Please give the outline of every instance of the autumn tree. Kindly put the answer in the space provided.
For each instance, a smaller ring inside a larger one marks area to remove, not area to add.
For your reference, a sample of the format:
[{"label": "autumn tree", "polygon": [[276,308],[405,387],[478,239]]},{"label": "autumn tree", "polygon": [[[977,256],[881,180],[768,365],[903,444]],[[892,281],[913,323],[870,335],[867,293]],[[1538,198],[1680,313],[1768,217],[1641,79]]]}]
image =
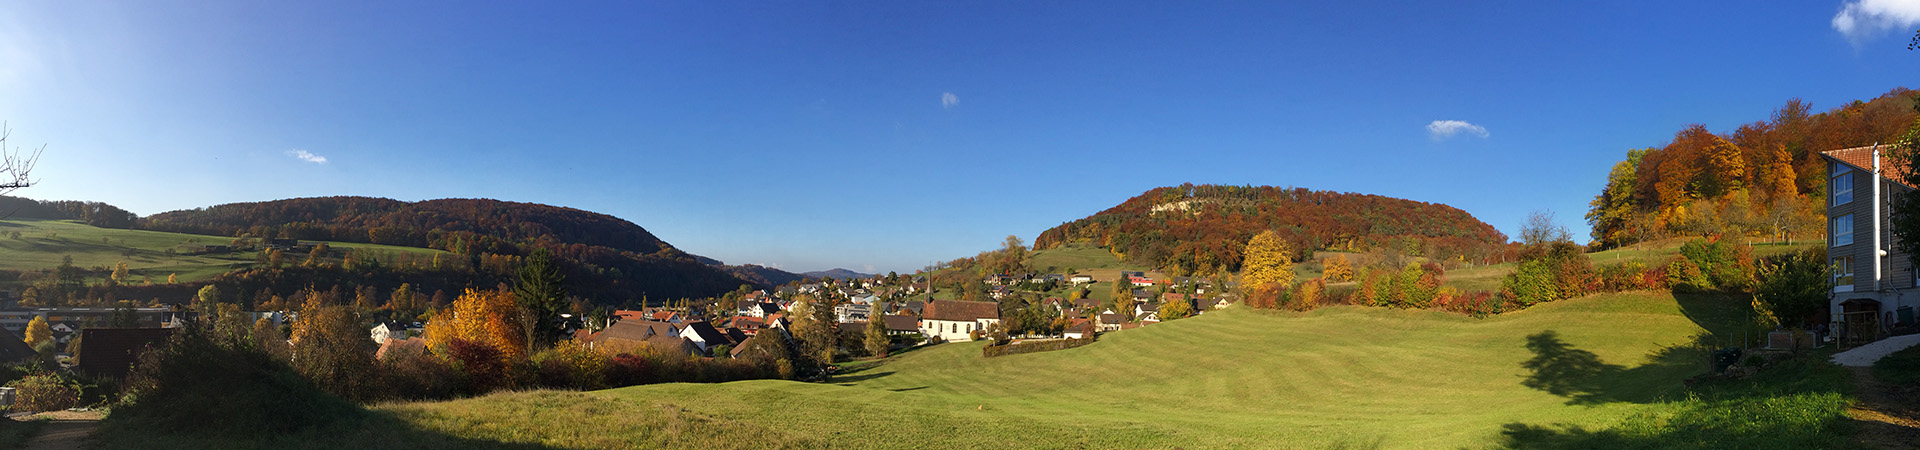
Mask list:
[{"label": "autumn tree", "polygon": [[354,306],[361,311],[370,311],[376,309],[381,305],[378,299],[376,288],[370,285],[363,285],[355,288],[355,295]]},{"label": "autumn tree", "polygon": [[116,263],[114,270],[110,273],[110,278],[114,284],[125,285],[130,277],[128,267],[126,261],[121,261]]},{"label": "autumn tree", "polygon": [[1586,219],[1593,229],[1593,234],[1605,247],[1617,247],[1625,244],[1633,237],[1632,230],[1635,216],[1641,213],[1637,199],[1638,171],[1646,155],[1654,150],[1649,148],[1628,151],[1626,160],[1616,163],[1609,174],[1607,184],[1600,194],[1592,201]]},{"label": "autumn tree", "polygon": [[884,315],[878,314],[869,315],[869,320],[865,332],[865,348],[870,354],[876,357],[886,357],[891,342],[884,319]]},{"label": "autumn tree", "polygon": [[790,312],[792,332],[802,347],[802,355],[824,366],[832,365],[837,334],[831,316],[831,311],[819,304],[817,299],[810,296],[802,296],[793,303]]},{"label": "autumn tree", "polygon": [[168,275],[167,282],[169,284],[174,284],[178,283],[177,274],[171,273]]},{"label": "autumn tree", "polygon": [[1343,253],[1327,259],[1323,269],[1322,278],[1338,282],[1343,281],[1352,281],[1354,276],[1354,270],[1351,263]]},{"label": "autumn tree", "polygon": [[1158,311],[1159,318],[1164,321],[1173,320],[1187,317],[1192,315],[1192,304],[1188,301],[1183,299],[1179,300],[1163,302]]},{"label": "autumn tree", "polygon": [[[1908,255],[1912,263],[1920,263],[1920,193],[1908,192],[1894,196],[1889,226],[1897,238],[1895,244],[1898,250]],[[1920,120],[1916,120],[1902,136],[1886,147],[1886,156],[1893,161],[1894,167],[1884,172],[1889,176],[1897,177],[1909,185],[1919,185],[1920,179]]]},{"label": "autumn tree", "polygon": [[1275,283],[1290,286],[1294,276],[1291,259],[1292,253],[1284,240],[1272,230],[1265,230],[1254,236],[1247,244],[1242,265],[1241,280],[1244,286],[1258,286],[1270,283]]},{"label": "autumn tree", "polygon": [[196,302],[194,309],[201,311],[208,311],[209,306],[221,302],[222,293],[218,286],[213,284],[209,284],[199,290],[195,298]]},{"label": "autumn tree", "polygon": [[41,343],[51,341],[52,338],[50,326],[44,317],[36,315],[30,321],[25,332],[25,341],[30,347],[37,346]]},{"label": "autumn tree", "polygon": [[414,294],[412,286],[408,283],[402,283],[399,287],[392,291],[388,305],[389,308],[396,311],[411,311],[417,308],[414,301]]},{"label": "autumn tree", "polygon": [[324,390],[347,399],[367,400],[378,394],[375,383],[374,358],[377,346],[362,327],[359,314],[347,306],[326,304],[320,295],[314,295],[301,310],[292,340],[293,367],[305,378]]}]

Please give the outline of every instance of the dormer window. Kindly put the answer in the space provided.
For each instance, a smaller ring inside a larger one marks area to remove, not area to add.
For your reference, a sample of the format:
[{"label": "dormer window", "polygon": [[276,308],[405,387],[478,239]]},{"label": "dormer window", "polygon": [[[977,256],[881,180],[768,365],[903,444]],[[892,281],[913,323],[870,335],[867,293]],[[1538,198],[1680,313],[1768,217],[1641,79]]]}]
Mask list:
[{"label": "dormer window", "polygon": [[1850,202],[1853,198],[1853,171],[1843,164],[1835,162],[1832,166],[1833,175],[1830,181],[1830,206],[1839,206]]}]

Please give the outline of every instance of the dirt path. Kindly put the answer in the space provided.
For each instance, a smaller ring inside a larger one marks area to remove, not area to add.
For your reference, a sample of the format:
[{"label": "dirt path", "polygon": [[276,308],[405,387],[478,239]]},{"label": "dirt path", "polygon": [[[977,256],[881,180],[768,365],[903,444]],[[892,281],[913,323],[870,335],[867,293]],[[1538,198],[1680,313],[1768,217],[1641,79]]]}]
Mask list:
[{"label": "dirt path", "polygon": [[1849,409],[1848,413],[1861,428],[1857,438],[1861,443],[1871,448],[1898,449],[1920,449],[1920,392],[1881,382],[1874,376],[1870,367],[1850,367],[1860,390],[1860,402]]},{"label": "dirt path", "polygon": [[25,450],[66,450],[81,449],[93,431],[97,428],[102,416],[99,412],[82,412],[59,411],[38,414],[17,419],[15,420],[44,420],[45,422],[38,435],[28,440]]}]

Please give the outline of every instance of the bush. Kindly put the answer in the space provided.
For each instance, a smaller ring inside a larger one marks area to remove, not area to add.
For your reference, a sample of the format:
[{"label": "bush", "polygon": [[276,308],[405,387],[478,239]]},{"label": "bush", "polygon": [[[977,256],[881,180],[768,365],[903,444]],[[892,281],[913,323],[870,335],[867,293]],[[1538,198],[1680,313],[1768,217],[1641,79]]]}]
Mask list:
[{"label": "bush", "polygon": [[38,373],[6,384],[16,389],[12,411],[58,411],[78,406],[80,399],[80,390],[77,384],[51,373]]},{"label": "bush", "polygon": [[1515,270],[1502,279],[1501,297],[1514,302],[1524,307],[1553,300],[1560,293],[1546,260],[1535,260],[1521,263]]},{"label": "bush", "polygon": [[143,355],[130,376],[127,392],[103,425],[103,430],[167,430],[179,434],[228,438],[253,438],[265,433],[284,433],[327,426],[333,423],[358,417],[361,412],[355,405],[321,390],[286,363],[251,347],[216,343],[197,326],[179,327],[166,346]]},{"label": "bush", "polygon": [[1087,345],[1096,341],[1092,334],[1080,339],[1063,339],[987,346],[983,348],[983,357],[992,357],[1048,351],[1069,349]]},{"label": "bush", "polygon": [[1680,250],[1684,263],[1679,264],[1669,263],[1668,278],[1673,281],[1674,289],[1690,292],[1745,292],[1753,287],[1755,273],[1753,260],[1747,247],[1716,240],[1696,239],[1683,245]]},{"label": "bush", "polygon": [[379,364],[385,398],[418,400],[451,398],[462,390],[460,383],[462,376],[453,363],[436,356],[419,351],[392,351],[385,355]]},{"label": "bush", "polygon": [[1832,291],[1830,278],[1823,249],[1811,249],[1804,251],[1770,258],[1761,265],[1759,281],[1756,291],[1756,299],[1764,312],[1782,326],[1801,327],[1828,309],[1828,297]]}]

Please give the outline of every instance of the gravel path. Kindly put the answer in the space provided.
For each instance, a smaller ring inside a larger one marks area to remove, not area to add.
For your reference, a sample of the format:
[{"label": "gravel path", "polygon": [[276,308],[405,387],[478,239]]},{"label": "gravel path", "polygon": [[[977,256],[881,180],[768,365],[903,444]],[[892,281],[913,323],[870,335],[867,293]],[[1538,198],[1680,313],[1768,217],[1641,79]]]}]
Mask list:
[{"label": "gravel path", "polygon": [[1843,366],[1858,367],[1868,367],[1883,357],[1895,352],[1920,344],[1920,334],[1914,335],[1898,336],[1885,339],[1843,352],[1837,353],[1832,356],[1832,361]]},{"label": "gravel path", "polygon": [[98,426],[103,414],[96,412],[55,411],[18,418],[14,420],[46,420],[38,435],[28,440],[25,450],[73,450],[82,449],[87,439]]}]

